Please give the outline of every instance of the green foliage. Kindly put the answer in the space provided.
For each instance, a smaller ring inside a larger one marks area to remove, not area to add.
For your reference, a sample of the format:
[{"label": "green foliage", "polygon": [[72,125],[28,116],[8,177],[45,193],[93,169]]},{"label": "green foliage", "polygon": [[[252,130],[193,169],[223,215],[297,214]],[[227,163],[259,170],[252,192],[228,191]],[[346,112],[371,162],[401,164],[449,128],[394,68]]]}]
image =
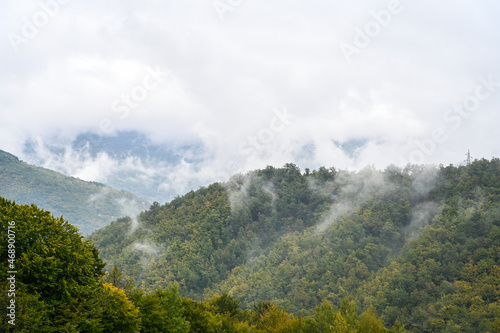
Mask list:
[{"label": "green foliage", "polygon": [[121,289],[128,295],[132,294],[135,290],[135,284],[132,278],[124,276],[124,275],[115,265],[111,270],[104,275],[103,280],[104,283],[109,283],[118,288]]},{"label": "green foliage", "polygon": [[[223,188],[216,184],[196,192],[192,192],[186,195],[183,201],[176,199],[164,206],[153,205],[150,210],[139,215],[141,226],[133,233],[129,233],[132,219],[121,219],[102,230],[89,236],[101,250],[102,256],[110,263],[119,267],[127,275],[132,277],[137,281],[142,281],[149,291],[166,288],[177,281],[183,286],[187,286],[188,295],[200,294],[204,289],[215,281],[221,280],[236,259],[235,254],[228,251],[228,244],[231,238],[232,229],[229,204]],[[160,257],[158,250],[164,249]]]},{"label": "green foliage", "polygon": [[[45,307],[51,309],[48,313],[51,324],[55,327],[60,327],[71,321],[75,326],[86,325],[94,321],[92,311],[86,309],[84,305],[95,293],[99,286],[99,277],[103,272],[104,263],[98,256],[98,251],[89,240],[84,239],[78,232],[77,228],[62,219],[55,219],[47,212],[39,209],[35,206],[19,206],[0,197],[0,218],[2,225],[0,248],[1,258],[7,258],[7,224],[10,220],[15,222],[15,253],[16,283],[19,293],[31,295],[42,300]],[[6,281],[9,261],[2,260],[0,276],[2,281]],[[35,300],[26,295],[27,299]]]},{"label": "green foliage", "polygon": [[[292,163],[280,168],[270,167],[243,175],[236,175],[226,184],[216,184],[191,192],[164,205],[154,204],[138,217],[138,226],[129,218],[119,220],[90,236],[107,261],[123,270],[123,276],[131,276],[143,291],[132,292],[131,299],[140,310],[143,332],[159,332],[166,329],[183,332],[395,332],[421,331],[444,332],[492,332],[499,327],[500,291],[500,159],[474,161],[470,166],[427,167],[410,165],[402,169],[392,165],[382,172],[368,167],[356,173],[323,168],[303,173]],[[182,296],[170,289],[178,281]],[[124,277],[119,277],[115,283],[120,284]],[[109,278],[118,274],[111,272]]]},{"label": "green foliage", "polygon": [[490,162],[483,160],[474,162],[470,166],[457,168],[451,167],[441,168],[441,179],[431,194],[433,196],[439,195],[444,202],[440,214],[436,215],[432,223],[423,230],[419,238],[407,244],[403,254],[386,268],[380,270],[374,278],[366,284],[360,292],[363,298],[371,300],[377,308],[382,311],[389,325],[397,320],[408,327],[418,327],[426,330],[442,332],[455,331],[459,328],[462,332],[492,331],[499,306],[498,301],[500,297],[499,260],[497,254],[500,250],[499,228],[500,224],[500,206],[499,197],[500,161],[495,159]]},{"label": "green foliage", "polygon": [[[5,311],[2,315],[0,321],[0,331],[3,332],[15,332],[25,333],[38,332],[51,332],[48,328],[50,324],[49,319],[49,312],[47,307],[41,299],[40,301],[39,296],[27,294],[23,292],[17,292],[15,299],[16,310],[15,323],[15,328],[7,322],[12,318],[7,317]],[[0,307],[4,312],[10,304],[11,299],[8,295],[8,289],[6,285],[2,283],[0,290]]]},{"label": "green foliage", "polygon": [[335,319],[333,324],[330,328],[330,332],[335,333],[357,333],[356,329],[352,328],[349,324],[347,320],[347,319],[344,318],[340,312],[336,312]]},{"label": "green foliage", "polygon": [[[316,226],[304,229],[304,220],[292,225],[297,230],[292,230],[279,237],[261,253],[253,255],[246,265],[235,268],[226,280],[216,284],[211,289],[216,293],[230,292],[247,308],[260,299],[274,299],[282,306],[295,313],[311,314],[311,310],[325,298],[337,304],[345,297],[351,294],[369,277],[375,272],[386,265],[401,250],[406,236],[405,229],[411,218],[411,201],[419,197],[412,185],[413,181],[417,182],[418,172],[412,176],[406,175],[407,180],[396,182],[380,172],[368,169],[361,175],[342,172],[337,172],[333,181],[318,185],[315,179],[306,179],[310,190],[318,188],[312,197],[317,204],[307,224],[316,222]],[[265,174],[271,174],[268,167]],[[308,177],[314,177],[314,172]],[[304,196],[299,192],[298,197]],[[289,192],[295,194],[294,190]]]},{"label": "green foliage", "polygon": [[128,300],[123,289],[119,289],[110,283],[104,283],[104,292],[99,297],[99,304],[102,306],[103,310],[100,316],[101,319],[104,324],[104,328],[103,333],[121,332],[126,333],[134,333],[139,332],[139,330],[141,319],[139,311],[130,300]]},{"label": "green foliage", "polygon": [[[104,263],[99,257],[96,248],[79,234],[77,229],[64,220],[52,217],[49,213],[34,206],[20,206],[0,197],[0,217],[5,231],[8,221],[16,221],[16,264],[18,272],[16,279],[17,323],[16,332],[225,332],[302,332],[305,328],[305,320],[289,313],[275,303],[260,303],[255,312],[241,310],[238,301],[228,294],[213,297],[209,302],[197,302],[179,296],[178,286],[174,284],[170,289],[158,289],[151,293],[146,293],[131,286],[131,279],[114,266],[105,276],[103,271]],[[7,258],[7,236],[5,232],[1,234],[2,245],[0,249],[3,258]],[[5,287],[1,288],[0,304],[6,305],[9,301]],[[2,319],[0,326],[3,331],[10,332],[13,328]],[[2,260],[4,279],[6,274],[8,261]]]},{"label": "green foliage", "polygon": [[[79,234],[78,229],[61,218],[55,218],[45,211],[39,209],[34,205],[19,205],[0,197],[0,219],[1,223],[0,244],[0,279],[5,282],[13,273],[15,277],[15,297],[8,296],[4,282],[1,286],[0,303],[4,309],[7,303],[14,299],[16,306],[15,326],[6,323],[7,316],[1,315],[0,328],[5,332],[121,332],[139,332],[139,312],[126,297],[123,291],[109,285],[103,286],[100,281],[103,274],[104,261],[98,256],[98,251],[90,241]],[[14,226],[15,242],[8,242],[8,226]],[[14,248],[15,260],[7,261]]]},{"label": "green foliage", "polygon": [[275,303],[271,303],[263,309],[264,311],[259,312],[254,315],[255,328],[258,332],[298,332],[302,330],[303,323],[300,318],[295,318],[293,314],[290,314],[281,308],[278,307]]},{"label": "green foliage", "polygon": [[316,307],[315,314],[315,331],[319,333],[331,332],[331,328],[334,324],[336,319],[336,314],[334,311],[333,307],[330,302],[324,300],[320,305]]},{"label": "green foliage", "polygon": [[366,311],[361,314],[358,325],[358,333],[381,333],[385,331],[384,325],[381,319],[377,317],[375,310],[371,305]]},{"label": "green foliage", "polygon": [[135,292],[131,297],[134,303],[141,311],[142,327],[141,332],[149,333],[166,332],[178,333],[189,332],[189,322],[184,318],[182,304],[182,300],[179,296],[177,286],[175,286],[170,289],[162,290],[157,290],[151,294],[145,294],[139,291]]},{"label": "green foliage", "polygon": [[237,317],[240,312],[239,302],[237,300],[225,293],[225,294],[219,296],[215,296],[210,300],[209,304],[216,309],[215,312],[221,314],[228,314],[233,317]]}]

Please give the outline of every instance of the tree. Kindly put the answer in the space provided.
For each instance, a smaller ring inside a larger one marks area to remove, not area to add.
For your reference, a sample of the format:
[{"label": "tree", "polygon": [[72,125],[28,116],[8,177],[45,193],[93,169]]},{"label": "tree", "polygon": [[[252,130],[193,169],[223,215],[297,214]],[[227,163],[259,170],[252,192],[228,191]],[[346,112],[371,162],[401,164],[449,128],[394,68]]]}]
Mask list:
[{"label": "tree", "polygon": [[[62,218],[53,218],[49,212],[39,209],[34,205],[18,205],[0,197],[0,220],[2,224],[0,239],[0,254],[2,259],[7,257],[8,251],[7,232],[9,224],[15,232],[15,255],[16,285],[17,291],[34,297],[26,296],[25,301],[33,302],[46,309],[45,313],[49,319],[51,331],[63,331],[66,326],[82,329],[86,327],[90,327],[98,331],[99,327],[98,313],[87,305],[100,291],[99,277],[103,275],[104,262],[98,257],[98,251],[89,240],[84,239],[77,229]],[[2,260],[0,266],[0,277],[4,282],[7,277],[7,272],[12,270],[7,260]],[[34,300],[43,301],[43,306]]]},{"label": "tree", "polygon": [[324,300],[320,305],[316,307],[315,313],[315,317],[316,325],[317,332],[326,333],[331,332],[331,326],[334,324],[336,317],[333,307],[330,302]]},{"label": "tree", "polygon": [[219,296],[215,296],[210,300],[210,304],[216,309],[215,312],[221,314],[228,314],[233,317],[237,317],[240,312],[239,302],[231,296],[225,293]]},{"label": "tree", "polygon": [[402,324],[398,321],[397,320],[389,332],[392,333],[406,333],[408,332]]},{"label": "tree", "polygon": [[357,326],[358,317],[357,313],[355,309],[355,305],[356,305],[355,301],[351,301],[347,296],[341,303],[339,312],[344,319],[345,319],[347,326],[349,330],[355,330]]},{"label": "tree", "polygon": [[[14,326],[7,322],[12,319],[4,313],[0,318],[0,332],[18,332],[22,333],[41,332],[51,332],[48,310],[44,302],[35,295],[31,295],[19,290],[16,291],[15,302],[16,311],[15,316]],[[7,309],[12,298],[8,297],[8,288],[3,282],[0,286],[0,309]]]},{"label": "tree", "polygon": [[113,268],[103,277],[103,281],[111,284],[120,289],[123,289],[128,296],[135,290],[135,284],[132,278],[127,277],[119,270],[117,266],[113,266]]},{"label": "tree", "polygon": [[357,330],[350,325],[347,320],[347,319],[343,317],[340,311],[336,313],[334,322],[330,329],[332,333],[357,333]]},{"label": "tree", "polygon": [[178,286],[174,285],[171,289],[157,290],[151,294],[146,294],[140,290],[135,292],[130,296],[134,303],[140,310],[142,318],[142,332],[163,332],[182,333],[189,332],[190,327],[189,322],[185,319],[183,314],[182,299],[178,293]]},{"label": "tree", "polygon": [[102,308],[102,312],[100,315],[104,328],[103,333],[112,333],[116,332],[131,333],[139,332],[141,319],[139,311],[131,301],[127,299],[126,295],[123,289],[119,289],[110,283],[103,283],[104,291],[99,298],[99,304]]},{"label": "tree", "polygon": [[274,303],[269,303],[265,305],[257,315],[256,328],[265,332],[286,332],[290,331],[291,327],[300,327],[302,323],[298,322],[292,314],[288,314],[287,312],[280,308]]},{"label": "tree", "polygon": [[382,333],[385,329],[383,323],[381,319],[377,317],[375,310],[371,305],[366,311],[362,313],[359,319],[358,330],[359,333]]}]

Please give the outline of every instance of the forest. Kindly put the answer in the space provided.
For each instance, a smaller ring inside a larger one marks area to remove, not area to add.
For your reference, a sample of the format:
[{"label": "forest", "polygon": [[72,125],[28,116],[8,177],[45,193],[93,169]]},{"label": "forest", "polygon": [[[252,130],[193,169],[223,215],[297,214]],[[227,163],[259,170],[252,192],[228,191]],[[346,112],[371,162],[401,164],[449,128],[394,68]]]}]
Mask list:
[{"label": "forest", "polygon": [[[120,218],[86,238],[70,223],[32,205],[18,205],[6,199],[0,199],[2,269],[0,275],[5,282],[8,273],[7,222],[16,220],[17,314],[15,329],[2,317],[1,330],[7,332],[373,332],[500,332],[500,159],[477,160],[466,166],[389,166],[384,171],[369,167],[354,172],[323,167],[316,170],[301,170],[294,164],[267,168],[233,176],[228,182],[208,185],[164,204],[154,203],[139,215]],[[0,305],[5,309],[9,301],[6,290],[1,290]]]}]

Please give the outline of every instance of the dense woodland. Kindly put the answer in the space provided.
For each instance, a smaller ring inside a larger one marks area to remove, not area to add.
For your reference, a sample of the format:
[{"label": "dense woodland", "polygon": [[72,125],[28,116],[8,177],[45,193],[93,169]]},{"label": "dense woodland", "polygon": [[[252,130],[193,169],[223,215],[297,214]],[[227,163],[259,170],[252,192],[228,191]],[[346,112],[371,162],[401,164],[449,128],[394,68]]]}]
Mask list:
[{"label": "dense woodland", "polygon": [[[162,205],[156,203],[137,217],[119,219],[85,239],[69,223],[33,206],[19,206],[7,200],[0,200],[0,218],[2,222],[1,258],[7,258],[5,223],[14,219],[17,223],[18,311],[17,332],[362,332],[499,332],[500,326],[500,159],[483,160],[464,166],[390,166],[382,171],[369,167],[355,173],[326,167],[312,171],[288,164],[281,168],[268,167],[193,191]],[[0,291],[0,306],[7,307],[6,291]],[[1,278],[5,281],[8,261],[2,260]],[[2,317],[1,330],[13,331]]]}]

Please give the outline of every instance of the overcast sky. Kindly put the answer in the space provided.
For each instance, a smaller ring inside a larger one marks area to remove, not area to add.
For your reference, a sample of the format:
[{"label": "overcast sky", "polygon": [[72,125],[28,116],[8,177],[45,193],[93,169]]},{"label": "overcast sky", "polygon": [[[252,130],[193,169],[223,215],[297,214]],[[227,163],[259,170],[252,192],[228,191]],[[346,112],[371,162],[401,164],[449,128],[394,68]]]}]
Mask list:
[{"label": "overcast sky", "polygon": [[[392,163],[399,165],[410,163],[461,164],[469,148],[475,158],[499,157],[500,91],[500,2],[491,0],[391,1],[203,0],[161,1],[99,0],[57,0],[23,1],[5,0],[0,5],[0,148],[22,157],[26,139],[42,142],[71,140],[81,133],[92,132],[105,136],[131,130],[146,134],[154,143],[172,147],[192,144],[203,145],[203,167],[192,174],[188,161],[182,163],[171,177],[181,179],[200,177],[208,181],[224,174],[293,162],[302,167],[334,166],[343,169],[358,169],[368,164],[383,168]],[[94,172],[83,172],[76,167],[67,172],[100,181],[110,166],[101,160],[90,159]]]}]

